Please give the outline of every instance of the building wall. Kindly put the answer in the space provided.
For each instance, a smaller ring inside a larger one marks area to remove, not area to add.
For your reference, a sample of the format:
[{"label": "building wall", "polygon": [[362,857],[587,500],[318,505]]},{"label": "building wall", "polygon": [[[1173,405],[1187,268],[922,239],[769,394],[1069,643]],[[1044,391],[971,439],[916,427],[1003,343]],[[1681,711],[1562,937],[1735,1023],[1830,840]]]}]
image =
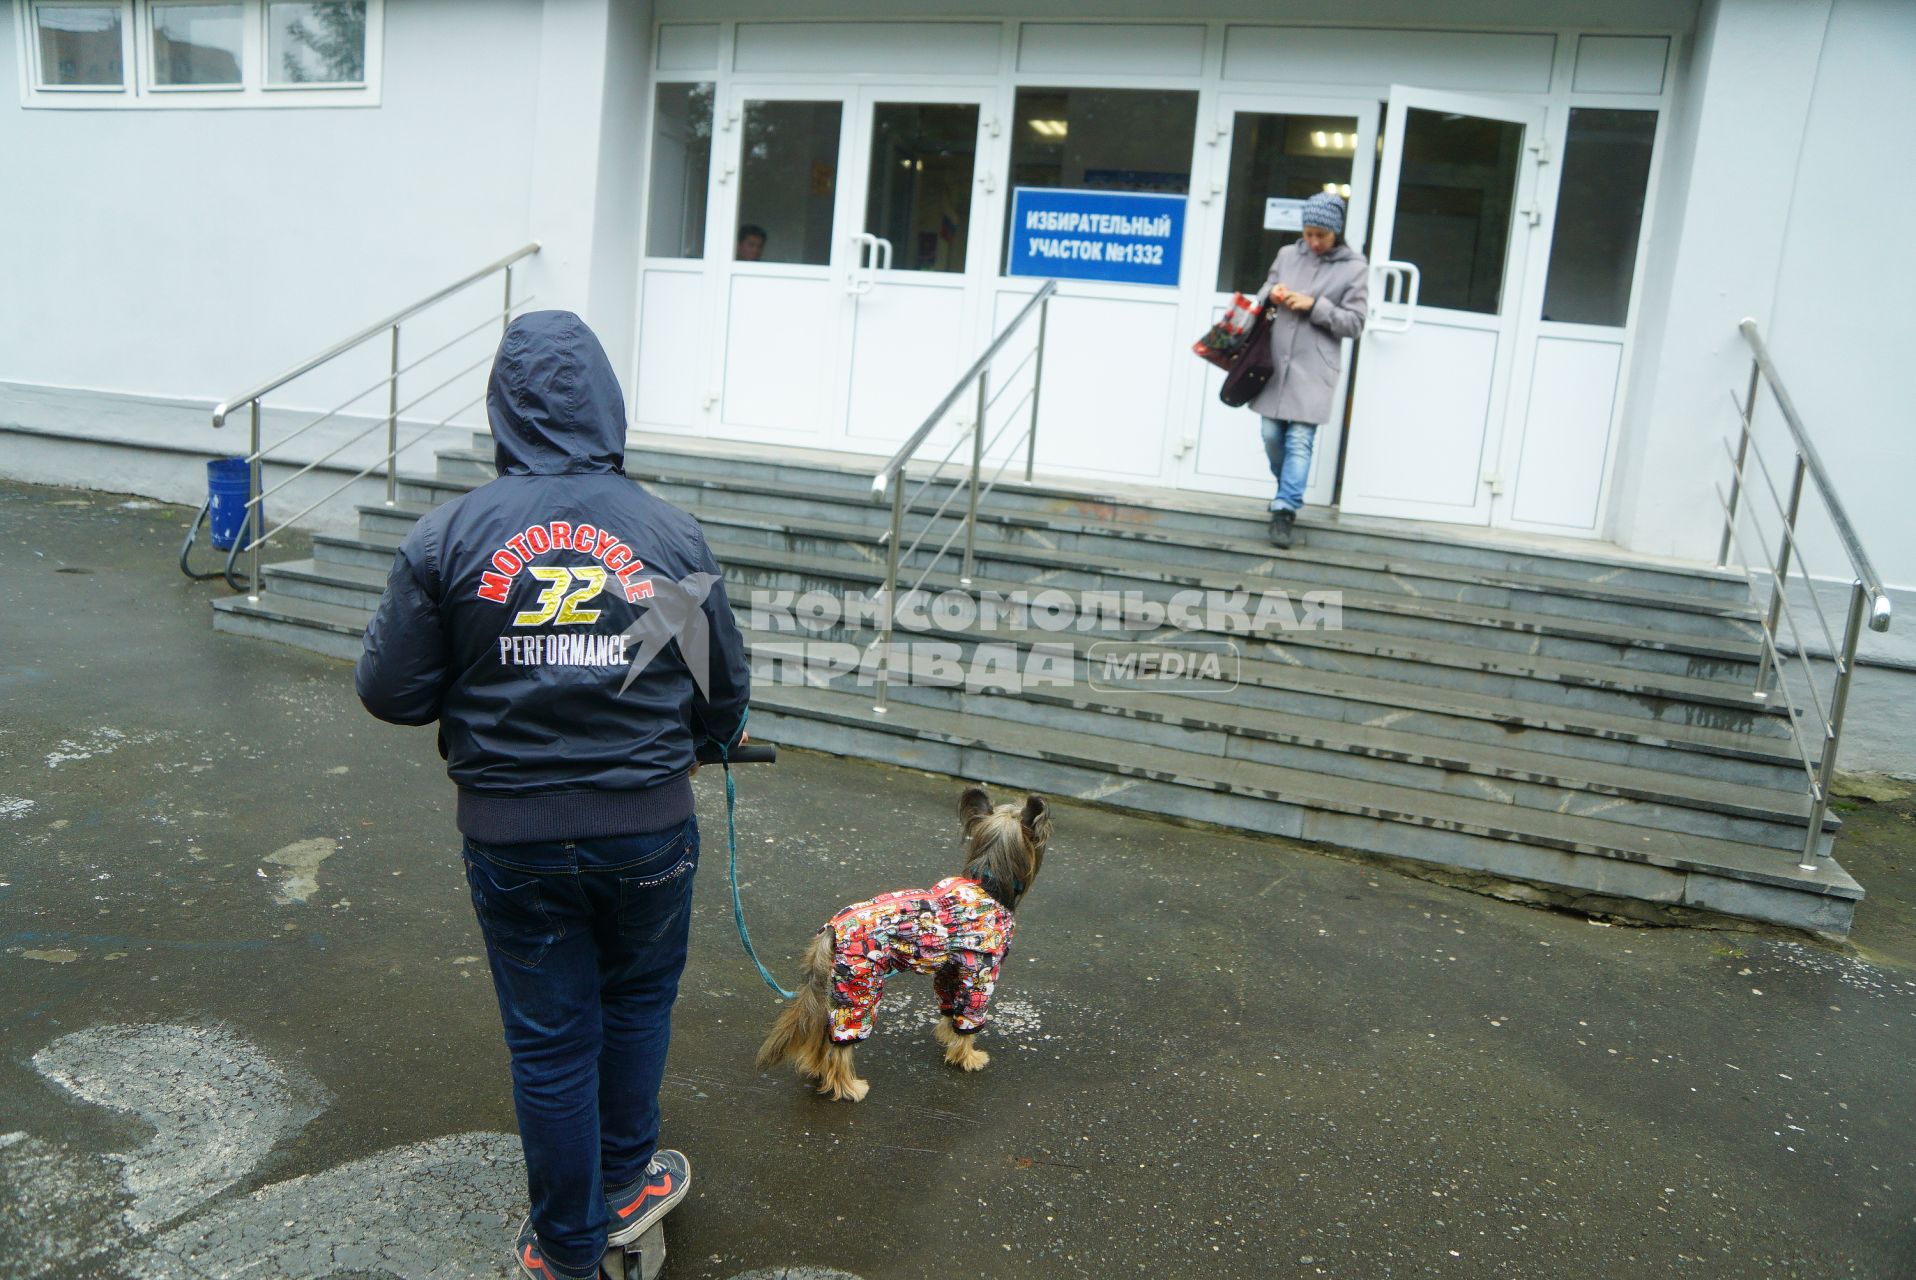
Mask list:
[{"label": "building wall", "polygon": [[382,100],[378,107],[81,111],[20,108],[14,5],[0,6],[0,145],[10,194],[0,202],[0,271],[10,303],[0,309],[0,379],[204,400],[235,393],[422,294],[515,248],[528,239],[542,9],[514,0],[468,0],[450,22],[447,5],[400,2],[385,6]]},{"label": "building wall", "polygon": [[[1776,304],[1765,330],[1772,353],[1848,509],[1865,548],[1888,583],[1913,593],[1907,602],[1916,606],[1916,506],[1907,492],[1916,473],[1916,413],[1912,409],[1910,300],[1916,297],[1916,265],[1902,246],[1916,208],[1916,146],[1903,125],[1916,117],[1916,6],[1897,0],[1835,0],[1824,36],[1801,154],[1794,169],[1788,225],[1775,286]],[[1811,569],[1824,576],[1848,575],[1844,555],[1819,507],[1806,527],[1804,552]],[[1785,458],[1786,441],[1773,411],[1759,415],[1762,443]],[[1897,619],[1894,630],[1909,632],[1908,656],[1916,661],[1916,610]]]}]

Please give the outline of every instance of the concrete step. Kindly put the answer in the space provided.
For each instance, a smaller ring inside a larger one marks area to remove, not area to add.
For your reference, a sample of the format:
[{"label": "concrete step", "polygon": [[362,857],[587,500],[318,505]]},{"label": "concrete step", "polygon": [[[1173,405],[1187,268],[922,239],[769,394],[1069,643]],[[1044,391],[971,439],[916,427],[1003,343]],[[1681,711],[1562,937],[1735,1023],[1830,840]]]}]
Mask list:
[{"label": "concrete step", "polygon": [[[1340,600],[1344,628],[1416,636],[1730,682],[1753,681],[1760,646],[1742,633],[1743,624],[1724,622],[1715,636],[1670,627],[1667,611],[1592,607],[1599,616],[1585,617],[1393,590],[1376,592],[1353,587],[1325,585],[1293,575],[1288,559],[1247,560],[1234,572],[1182,568],[1110,553],[1113,548],[1062,550],[994,541],[977,543],[973,576],[1026,582],[1030,590],[1117,591],[1165,604],[1179,593],[1210,592],[1221,598],[1245,592],[1252,601],[1279,591],[1295,604],[1313,597]],[[884,549],[865,539],[857,526],[836,522],[712,511],[700,514],[712,543],[784,549],[823,559],[868,564],[881,560]],[[940,531],[901,562],[901,580],[908,585],[933,560],[945,539]],[[939,563],[953,572],[962,567],[962,544],[955,544]],[[1537,605],[1544,597],[1526,596],[1519,604]]]},{"label": "concrete step", "polygon": [[[1789,741],[1754,737],[1707,725],[1650,722],[1634,716],[1611,716],[1501,696],[1437,689],[1262,660],[1253,656],[1243,660],[1243,682],[1231,700],[1231,706],[1351,725],[1401,725],[1405,731],[1454,743],[1459,752],[1512,747],[1534,755],[1560,756],[1632,768],[1677,769],[1706,783],[1786,790],[1800,787],[1801,765]],[[269,591],[276,595],[359,609],[369,616],[383,590],[395,538],[345,540],[319,551],[364,556],[363,560],[311,559],[265,567]],[[970,647],[976,636],[936,627],[926,637]],[[833,630],[818,638],[867,641],[865,632]],[[732,593],[743,611],[747,604],[735,578]],[[1125,637],[1149,633],[1127,630]]]},{"label": "concrete step", "polygon": [[[1120,524],[1000,514],[986,507],[976,536],[980,547],[1004,546],[1065,556],[1087,555],[1151,567],[1187,577],[1250,574],[1281,578],[1298,584],[1513,609],[1619,623],[1635,622],[1666,631],[1732,640],[1747,648],[1754,645],[1755,612],[1746,595],[1737,603],[1605,583],[1485,570],[1356,552],[1325,550],[1311,541],[1283,553],[1271,548],[1260,525],[1253,539],[1187,533],[1172,534]],[[722,485],[639,472],[633,477],[663,498],[705,519],[742,518],[843,527],[845,538],[876,547],[889,524],[889,510],[862,495],[828,496],[736,483]],[[907,522],[906,546],[913,543],[941,502],[922,500]],[[931,523],[923,545],[936,549],[958,525],[955,514]]]},{"label": "concrete step", "polygon": [[[1337,518],[1314,509],[1304,513],[1300,526],[1313,551],[1360,555],[1589,583],[1619,591],[1711,600],[1734,607],[1748,604],[1748,582],[1737,572],[1634,556],[1600,544],[1540,546],[1514,543],[1485,531]],[[1265,545],[1266,512],[1257,500],[1159,489],[1091,491],[1042,483],[1027,485],[1007,479],[986,498],[983,508],[989,514],[1109,526],[1138,536],[1182,542],[1192,538]],[[629,439],[625,464],[628,475],[734,487],[740,483],[823,500],[870,503],[871,479],[881,460],[840,458],[828,461],[797,451],[721,441]],[[492,446],[442,453],[467,484],[491,476]],[[950,485],[935,482],[918,501],[920,509],[935,509]]]},{"label": "concrete step", "polygon": [[[1756,700],[1740,685],[1486,648],[1480,646],[1379,633],[1286,631],[1279,640],[1246,640],[1246,654],[1288,666],[1368,676],[1432,688],[1519,698],[1581,711],[1637,716],[1663,723],[1693,724],[1777,737],[1788,733],[1781,709]],[[883,584],[883,566],[821,559],[811,554],[734,545],[713,536],[712,547],[727,570],[728,589],[741,609],[750,604],[749,590],[876,594]],[[970,590],[1008,594],[1029,585],[1029,581],[974,577]],[[936,573],[925,580],[927,591],[963,590],[956,576]]]},{"label": "concrete step", "polygon": [[1589,816],[1538,812],[1491,801],[1331,777],[1265,763],[1103,738],[1075,738],[1011,721],[898,702],[883,716],[872,715],[867,696],[830,689],[778,686],[754,696],[754,731],[768,741],[871,758],[1118,806],[1455,867],[1579,894],[1696,908],[1807,929],[1846,933],[1862,889],[1830,858],[1805,873],[1788,854],[1739,842],[1654,831]]},{"label": "concrete step", "polygon": [[[1087,586],[1089,571],[1122,590],[1149,587],[1153,599],[1177,590],[1284,591],[1297,598],[1311,591],[1338,590],[1344,601],[1348,626],[1437,639],[1464,639],[1498,648],[1729,681],[1753,679],[1758,652],[1750,610],[1708,605],[1695,613],[1654,606],[1605,589],[1593,589],[1571,609],[1539,579],[1512,589],[1417,580],[1418,568],[1400,565],[1389,573],[1353,572],[1273,554],[1268,546],[1239,548],[1227,572],[1167,563],[1155,558],[1162,547],[1136,547],[1099,537],[1065,549],[1048,544],[1058,539],[1020,528],[1020,522],[988,522],[981,527],[980,562],[991,577],[1035,579],[1048,587]],[[812,552],[837,559],[872,560],[881,525],[759,510],[748,514],[735,509],[739,491],[698,489],[669,493],[647,484],[669,500],[694,511],[706,524],[733,530],[731,540]],[[427,504],[403,502],[394,508],[362,507],[362,528],[370,532],[397,531]],[[955,525],[938,526],[911,564],[925,564]],[[865,506],[841,506],[838,515],[870,514]]]},{"label": "concrete step", "polygon": [[[1582,816],[1800,853],[1805,841],[1808,803],[1802,793],[1691,777],[1681,769],[1681,750],[1666,748],[1663,759],[1645,767],[1538,753],[1517,744],[1464,744],[1386,724],[1327,720],[1246,705],[1225,689],[1179,688],[1163,694],[1143,691],[1162,681],[1137,680],[1115,689],[1097,680],[1095,663],[1052,664],[1043,671],[1044,684],[1013,689],[1003,675],[1025,669],[1026,652],[992,667],[973,662],[976,650],[948,656],[901,647],[895,650],[889,700],[1013,722],[1071,737],[1107,738],[1270,764],[1315,773]],[[874,697],[875,654],[856,667],[816,645],[767,633],[752,634],[755,690],[782,684],[833,688]],[[986,681],[966,683],[962,672],[991,673]],[[1832,814],[1824,821],[1827,833],[1839,827]]]},{"label": "concrete step", "polygon": [[[1286,667],[1368,677],[1439,690],[1504,697],[1553,705],[1570,718],[1585,712],[1639,717],[1664,725],[1696,726],[1781,739],[1789,733],[1781,708],[1754,700],[1740,685],[1388,634],[1299,630],[1283,633],[1281,640],[1245,639],[1247,656]],[[883,582],[883,566],[821,559],[809,554],[736,546],[713,536],[714,552],[726,567],[728,588],[738,609],[748,608],[752,590],[875,594]],[[318,535],[312,540],[315,561],[387,570],[400,540],[389,535]],[[1008,595],[1029,582],[975,578],[971,589]],[[962,590],[956,577],[935,574],[926,580],[927,590]]]},{"label": "concrete step", "polygon": [[278,594],[268,590],[255,603],[242,594],[213,601],[215,630],[272,641],[353,662],[361,653],[363,632],[371,617],[368,611]]}]

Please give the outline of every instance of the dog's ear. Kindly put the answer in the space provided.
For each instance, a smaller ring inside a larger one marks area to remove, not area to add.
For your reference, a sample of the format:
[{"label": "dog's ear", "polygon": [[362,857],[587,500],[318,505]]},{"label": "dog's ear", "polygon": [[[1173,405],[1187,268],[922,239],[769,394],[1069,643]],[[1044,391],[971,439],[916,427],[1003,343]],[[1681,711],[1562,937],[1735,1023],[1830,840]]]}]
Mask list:
[{"label": "dog's ear", "polygon": [[975,823],[992,813],[992,807],[986,792],[982,787],[973,786],[968,788],[962,793],[959,804],[959,813],[962,830],[969,834]]},{"label": "dog's ear", "polygon": [[1042,846],[1049,840],[1051,821],[1047,802],[1041,795],[1031,794],[1027,799],[1020,816],[1021,824],[1028,838],[1035,844]]}]

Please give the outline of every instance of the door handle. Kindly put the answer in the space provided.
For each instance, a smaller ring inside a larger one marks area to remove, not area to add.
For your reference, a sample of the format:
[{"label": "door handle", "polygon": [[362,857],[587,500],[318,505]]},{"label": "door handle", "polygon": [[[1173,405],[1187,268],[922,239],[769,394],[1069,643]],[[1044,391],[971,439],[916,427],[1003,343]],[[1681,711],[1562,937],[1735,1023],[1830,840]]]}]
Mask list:
[{"label": "door handle", "polygon": [[878,246],[883,243],[879,238],[868,233],[857,233],[851,237],[854,247],[854,255],[846,286],[846,292],[853,297],[862,296],[872,291],[875,281],[869,273],[868,260],[875,263],[879,255]]},{"label": "door handle", "polygon": [[[1414,262],[1392,260],[1377,263],[1373,269],[1376,277],[1375,300],[1367,318],[1366,333],[1400,333],[1408,331],[1414,324],[1421,283],[1421,273]],[[1390,296],[1393,281],[1398,286],[1396,296]]]}]

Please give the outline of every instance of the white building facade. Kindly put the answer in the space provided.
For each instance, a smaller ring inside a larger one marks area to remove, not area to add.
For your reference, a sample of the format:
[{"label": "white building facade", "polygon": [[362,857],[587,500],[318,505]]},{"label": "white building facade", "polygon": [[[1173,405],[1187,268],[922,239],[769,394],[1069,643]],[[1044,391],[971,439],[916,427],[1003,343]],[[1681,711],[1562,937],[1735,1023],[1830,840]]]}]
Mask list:
[{"label": "white building facade", "polygon": [[[1216,401],[1217,374],[1188,350],[1233,292],[1254,290],[1304,196],[1329,188],[1349,197],[1347,238],[1375,264],[1373,325],[1351,350],[1307,498],[1346,513],[1608,542],[1645,554],[1714,559],[1729,465],[1722,446],[1749,370],[1738,322],[1752,316],[1769,342],[1879,568],[1893,587],[1916,585],[1916,446],[1897,392],[1912,272],[1893,235],[1916,202],[1909,143],[1885,127],[1916,114],[1916,6],[1889,0],[1352,1],[1333,12],[1297,0],[974,5],[573,0],[363,1],[13,0],[2,10],[0,129],[10,194],[1,204],[0,431],[68,396],[198,410],[530,239],[543,246],[520,276],[539,303],[583,312],[626,374],[633,429],[704,439],[887,456],[1045,277],[1062,279],[1047,319],[1035,462],[1054,481],[1266,496],[1271,484],[1252,415]],[[1804,536],[1810,568],[1846,580],[1845,556],[1816,516]]]}]

